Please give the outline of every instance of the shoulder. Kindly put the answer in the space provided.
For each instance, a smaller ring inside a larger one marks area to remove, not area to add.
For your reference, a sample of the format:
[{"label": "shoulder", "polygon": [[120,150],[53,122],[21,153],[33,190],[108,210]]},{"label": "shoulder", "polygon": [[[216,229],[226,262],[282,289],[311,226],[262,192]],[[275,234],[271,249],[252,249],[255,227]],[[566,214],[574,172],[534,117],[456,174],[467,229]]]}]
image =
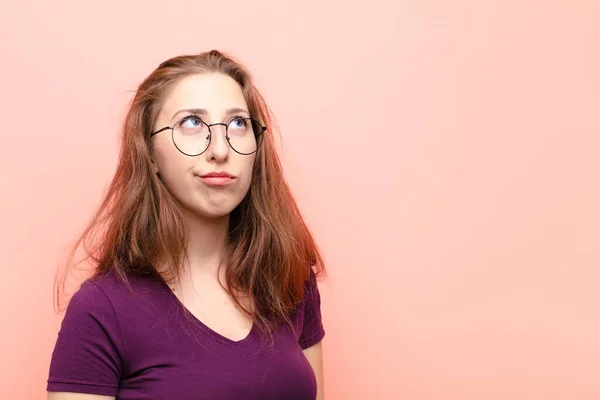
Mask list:
[{"label": "shoulder", "polygon": [[170,297],[159,279],[151,276],[127,276],[123,278],[112,272],[90,278],[83,283],[80,288],[72,297],[68,305],[62,327],[66,331],[72,331],[79,335],[89,331],[106,334],[115,340],[115,343],[130,344],[154,326],[152,322],[167,314],[172,310]]},{"label": "shoulder", "polygon": [[95,276],[84,281],[76,292],[70,297],[63,322],[63,328],[68,324],[79,324],[84,327],[84,321],[90,321],[104,325],[112,322],[116,317],[115,308],[113,304],[117,286],[117,281],[109,282],[106,276],[101,277]]},{"label": "shoulder", "polygon": [[67,316],[75,314],[86,313],[93,311],[110,310],[110,300],[102,288],[96,283],[94,278],[90,278],[83,282],[78,290],[74,293],[69,301],[67,309]]},{"label": "shoulder", "polygon": [[156,293],[164,289],[159,279],[150,275],[141,276],[133,275],[120,275],[112,271],[103,274],[97,275],[89,279],[81,288],[83,291],[85,284],[89,287],[86,291],[99,291],[112,301],[131,301],[137,298]]},{"label": "shoulder", "polygon": [[309,274],[308,278],[304,281],[304,302],[310,302],[315,300],[319,300],[320,297],[318,283],[318,276],[314,269],[310,268]]},{"label": "shoulder", "polygon": [[84,281],[78,290],[71,298],[59,330],[51,360],[48,384],[48,391],[73,392],[83,390],[87,393],[106,394],[114,394],[118,385],[119,377],[125,365],[124,361],[126,352],[117,310],[105,290],[108,286],[104,283],[98,284],[95,277]]},{"label": "shoulder", "polygon": [[154,302],[159,293],[165,293],[158,278],[147,276],[127,276],[121,277],[112,271],[99,275],[93,276],[82,283],[80,287],[70,299],[67,309],[67,315],[93,314],[96,316],[101,315],[104,319],[126,316],[130,312],[134,312],[149,301]]},{"label": "shoulder", "polygon": [[303,349],[309,348],[320,341],[325,336],[325,332],[322,319],[321,308],[321,297],[319,291],[317,280],[317,273],[311,268],[310,274],[304,285],[304,298],[298,314],[298,323],[300,327],[300,334],[298,338],[299,343]]}]

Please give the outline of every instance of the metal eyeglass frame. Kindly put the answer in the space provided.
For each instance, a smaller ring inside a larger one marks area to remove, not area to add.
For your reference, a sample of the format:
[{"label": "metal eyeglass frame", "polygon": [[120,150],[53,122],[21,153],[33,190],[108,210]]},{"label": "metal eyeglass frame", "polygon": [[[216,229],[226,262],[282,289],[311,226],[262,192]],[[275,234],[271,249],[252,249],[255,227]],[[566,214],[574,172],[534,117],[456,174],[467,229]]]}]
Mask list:
[{"label": "metal eyeglass frame", "polygon": [[151,137],[166,130],[171,130],[172,132],[171,136],[174,145],[178,151],[187,156],[191,157],[195,157],[200,155],[207,151],[210,146],[212,138],[211,126],[221,125],[226,127],[225,128],[227,142],[230,148],[237,153],[243,155],[250,155],[258,151],[262,143],[262,139],[258,144],[258,137],[264,133],[268,129],[259,122],[259,121],[252,117],[239,117],[233,118],[230,122],[237,119],[250,120],[251,125],[254,126],[260,127],[260,132],[254,132],[254,135],[257,140],[257,145],[256,149],[250,153],[243,153],[238,151],[231,145],[228,130],[228,124],[222,122],[218,123],[208,124],[200,118],[194,115],[193,117],[199,120],[208,127],[209,133],[208,143],[205,149],[201,152],[197,154],[188,154],[182,151],[176,144],[174,136],[174,130],[178,124],[180,124],[188,118],[192,116],[187,116],[172,126],[166,126],[156,131],[151,133],[150,137]]}]

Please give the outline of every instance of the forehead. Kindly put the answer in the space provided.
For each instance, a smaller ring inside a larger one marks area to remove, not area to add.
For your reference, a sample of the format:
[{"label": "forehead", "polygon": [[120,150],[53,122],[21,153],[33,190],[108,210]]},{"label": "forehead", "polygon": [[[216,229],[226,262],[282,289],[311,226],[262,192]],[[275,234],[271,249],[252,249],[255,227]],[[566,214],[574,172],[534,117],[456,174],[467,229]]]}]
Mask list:
[{"label": "forehead", "polygon": [[222,117],[226,110],[233,108],[241,108],[247,110],[247,105],[241,87],[237,82],[227,75],[216,73],[198,74],[188,76],[179,80],[173,86],[165,95],[159,115],[159,119],[171,119],[174,114],[183,109],[201,108],[206,109],[209,115],[213,118],[217,118]]}]

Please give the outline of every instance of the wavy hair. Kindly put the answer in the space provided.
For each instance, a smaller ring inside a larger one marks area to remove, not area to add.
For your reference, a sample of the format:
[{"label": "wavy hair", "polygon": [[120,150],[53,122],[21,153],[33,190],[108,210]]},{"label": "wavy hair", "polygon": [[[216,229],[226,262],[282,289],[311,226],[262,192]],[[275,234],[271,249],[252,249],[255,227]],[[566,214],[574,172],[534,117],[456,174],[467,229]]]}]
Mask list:
[{"label": "wavy hair", "polygon": [[[227,286],[236,304],[248,313],[263,331],[271,330],[278,321],[289,322],[292,313],[303,297],[305,283],[312,271],[318,276],[325,273],[324,263],[318,247],[301,214],[289,187],[285,180],[274,137],[277,132],[274,118],[264,99],[254,84],[250,73],[241,63],[221,52],[213,50],[204,53],[174,57],[160,64],[139,86],[131,102],[122,127],[121,144],[117,168],[99,207],[74,245],[67,267],[71,265],[76,251],[83,246],[85,258],[92,266],[92,277],[114,271],[125,283],[130,275],[154,274],[168,284],[181,276],[188,238],[180,206],[151,168],[152,151],[151,132],[161,107],[163,96],[177,81],[189,75],[207,73],[222,73],[234,79],[240,86],[250,111],[267,129],[255,160],[250,188],[240,205],[231,213],[228,237],[228,252],[224,261],[227,266],[225,273]],[[65,287],[65,274],[57,274],[55,289],[55,304],[60,310]],[[251,309],[241,304],[237,292],[251,295],[254,304]]]}]

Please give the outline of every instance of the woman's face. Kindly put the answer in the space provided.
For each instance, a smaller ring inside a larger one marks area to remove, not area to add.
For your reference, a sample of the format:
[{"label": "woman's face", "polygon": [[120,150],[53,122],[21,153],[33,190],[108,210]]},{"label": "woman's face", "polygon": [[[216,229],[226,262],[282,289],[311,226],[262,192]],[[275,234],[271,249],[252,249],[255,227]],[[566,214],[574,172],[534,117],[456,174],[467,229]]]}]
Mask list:
[{"label": "woman's face", "polygon": [[[188,156],[179,151],[172,140],[172,131],[168,129],[155,135],[153,139],[153,165],[155,171],[169,190],[183,207],[185,214],[190,213],[202,218],[219,218],[227,215],[240,204],[247,193],[251,183],[253,166],[256,154],[246,155],[239,154],[231,148],[226,137],[225,125],[210,126],[210,142],[208,148],[199,156]],[[204,124],[223,123],[238,129],[244,122],[239,119],[251,117],[240,85],[227,75],[215,73],[191,75],[180,80],[167,92],[153,130],[156,131],[166,126],[172,127],[180,124],[182,134],[179,139],[182,143],[191,137],[190,132]],[[210,177],[216,173],[228,173],[231,177]]]}]

